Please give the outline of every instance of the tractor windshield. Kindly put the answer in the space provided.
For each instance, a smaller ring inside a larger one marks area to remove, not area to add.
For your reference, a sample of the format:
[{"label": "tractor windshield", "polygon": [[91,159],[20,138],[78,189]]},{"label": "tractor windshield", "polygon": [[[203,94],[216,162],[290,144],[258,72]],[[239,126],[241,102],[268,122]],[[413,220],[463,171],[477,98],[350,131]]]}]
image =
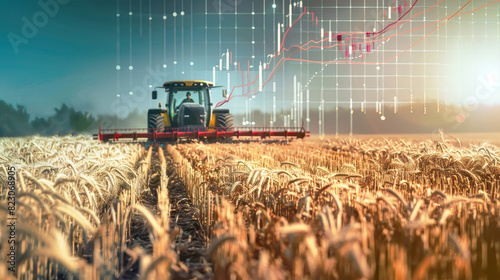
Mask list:
[{"label": "tractor windshield", "polygon": [[193,103],[198,104],[205,107],[205,111],[208,112],[210,111],[208,96],[208,88],[204,87],[196,86],[198,87],[190,86],[175,86],[170,89],[169,98],[169,111],[172,119],[179,109],[182,104],[187,103]]}]

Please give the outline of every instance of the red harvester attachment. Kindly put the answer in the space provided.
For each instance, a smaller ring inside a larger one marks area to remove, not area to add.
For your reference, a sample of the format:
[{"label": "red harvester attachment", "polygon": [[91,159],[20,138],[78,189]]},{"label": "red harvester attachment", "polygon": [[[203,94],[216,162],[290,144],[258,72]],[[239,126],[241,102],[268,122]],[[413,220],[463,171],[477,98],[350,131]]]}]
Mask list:
[{"label": "red harvester attachment", "polygon": [[135,141],[139,139],[147,139],[154,142],[161,141],[175,141],[179,139],[204,139],[217,141],[243,137],[258,138],[263,139],[280,137],[286,139],[302,139],[309,136],[309,131],[306,131],[302,128],[279,128],[251,127],[231,127],[229,131],[227,128],[216,128],[207,130],[206,128],[187,128],[145,129],[99,129],[99,133],[94,135],[94,140],[108,141],[111,140],[117,141],[121,139],[127,139]]}]

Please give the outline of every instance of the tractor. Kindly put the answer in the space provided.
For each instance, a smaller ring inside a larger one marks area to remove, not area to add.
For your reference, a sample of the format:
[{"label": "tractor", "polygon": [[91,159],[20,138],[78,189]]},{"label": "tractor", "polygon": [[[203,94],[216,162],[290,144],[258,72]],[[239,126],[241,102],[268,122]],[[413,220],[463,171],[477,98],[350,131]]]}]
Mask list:
[{"label": "tractor", "polygon": [[[148,130],[159,132],[184,131],[204,131],[218,129],[230,130],[233,126],[233,118],[228,109],[214,108],[212,101],[211,94],[212,89],[215,88],[212,82],[204,81],[172,81],[170,82],[165,82],[162,87],[157,87],[164,89],[166,94],[166,102],[163,108],[161,101],[158,109],[149,109],[148,113],[147,124]],[[158,99],[158,91],[155,89],[152,93],[152,100]],[[227,97],[227,89],[222,89],[223,97]]]},{"label": "tractor", "polygon": [[[137,141],[139,139],[147,139],[147,142],[168,142],[172,143],[181,140],[196,139],[200,140],[204,139],[208,142],[227,142],[231,140],[243,138],[257,139],[278,138],[291,139],[295,138],[302,139],[309,136],[309,132],[301,128],[286,127],[279,129],[267,127],[233,127],[233,118],[228,109],[214,108],[211,97],[211,90],[219,87],[208,81],[176,81],[166,82],[160,87],[156,87],[152,94],[152,100],[158,99],[158,89],[164,89],[166,96],[166,102],[162,105],[160,101],[157,109],[148,109],[147,122],[147,129],[142,128],[118,129],[101,129],[100,124],[98,133],[94,135],[94,139],[106,142],[111,140],[116,141],[121,139]],[[227,99],[227,90],[222,88],[222,96]]]}]

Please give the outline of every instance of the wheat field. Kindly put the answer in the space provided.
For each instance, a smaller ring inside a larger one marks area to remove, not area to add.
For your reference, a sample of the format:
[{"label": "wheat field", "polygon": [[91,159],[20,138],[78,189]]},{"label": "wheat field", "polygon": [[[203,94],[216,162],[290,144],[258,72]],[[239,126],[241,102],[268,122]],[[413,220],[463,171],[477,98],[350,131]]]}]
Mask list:
[{"label": "wheat field", "polygon": [[[252,143],[217,144],[185,143],[146,148],[140,143],[100,143],[85,137],[62,137],[0,138],[0,220],[0,249],[3,260],[0,264],[0,278],[5,279],[500,279],[499,146],[442,135],[431,139],[374,137],[296,141],[287,145]],[[12,232],[6,225],[15,216],[15,250],[11,253]],[[15,196],[15,215],[10,212],[9,196]],[[16,183],[15,194],[9,192],[12,180]],[[9,254],[15,254],[15,262],[9,263]]]}]

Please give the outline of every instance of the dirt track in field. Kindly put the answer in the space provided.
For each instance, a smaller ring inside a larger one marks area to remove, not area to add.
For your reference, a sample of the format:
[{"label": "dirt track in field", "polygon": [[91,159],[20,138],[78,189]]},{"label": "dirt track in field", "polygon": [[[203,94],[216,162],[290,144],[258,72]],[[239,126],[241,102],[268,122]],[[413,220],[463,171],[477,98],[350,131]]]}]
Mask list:
[{"label": "dirt track in field", "polygon": [[177,172],[177,166],[169,155],[165,148],[164,152],[166,156],[167,164],[167,174],[169,178],[168,188],[171,210],[170,225],[171,229],[178,227],[181,231],[181,236],[176,239],[179,249],[178,253],[180,259],[189,269],[190,275],[189,279],[195,277],[198,279],[209,279],[208,273],[210,269],[204,261],[204,254],[206,250],[205,242],[206,238],[198,219],[198,214],[187,194],[183,181]]},{"label": "dirt track in field", "polygon": [[[204,258],[204,254],[206,250],[205,240],[205,236],[198,220],[198,216],[196,210],[193,206],[186,192],[182,178],[177,174],[176,165],[169,156],[166,150],[164,150],[167,162],[168,190],[171,211],[170,214],[170,233],[173,234],[178,228],[178,233],[175,239],[175,245],[177,253],[181,262],[185,264],[189,270],[189,273],[171,271],[173,279],[210,279],[211,269],[211,264],[207,263]],[[145,192],[139,197],[138,202],[150,210],[151,213],[156,214],[159,212],[157,205],[158,201],[157,194],[157,190],[160,184],[160,174],[161,170],[158,150],[154,149],[152,154],[151,165],[149,172],[149,191]],[[130,250],[139,245],[146,253],[151,254],[153,249],[150,238],[151,227],[147,223],[142,216],[133,214],[130,227],[131,234],[129,242],[126,243]],[[140,259],[130,266],[130,269],[119,279],[138,279]],[[125,256],[125,266],[130,258]]]}]

